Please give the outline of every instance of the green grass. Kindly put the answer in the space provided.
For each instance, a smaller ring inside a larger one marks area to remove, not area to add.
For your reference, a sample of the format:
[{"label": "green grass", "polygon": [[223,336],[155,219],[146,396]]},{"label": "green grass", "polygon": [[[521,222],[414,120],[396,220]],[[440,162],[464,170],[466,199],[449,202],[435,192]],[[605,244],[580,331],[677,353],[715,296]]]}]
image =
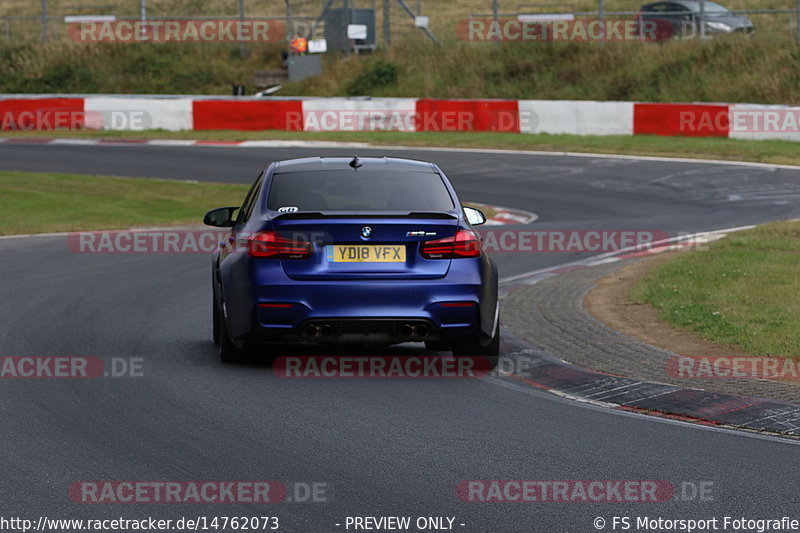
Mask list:
[{"label": "green grass", "polygon": [[[411,0],[407,3],[415,10],[420,6],[422,14],[430,17],[430,28],[442,42],[454,41],[455,37],[454,26],[471,15],[487,15],[491,13],[492,0]],[[146,0],[149,17],[224,16],[238,16],[239,1],[234,0]],[[114,14],[120,18],[139,18],[140,2],[133,0],[47,0],[48,15],[58,18],[64,15],[87,14]],[[11,35],[17,38],[37,39],[40,28],[37,18],[41,12],[41,3],[35,0],[3,0],[0,4],[0,15],[27,15],[35,18],[28,23],[14,22]],[[569,3],[559,4],[500,0],[498,4],[501,15],[512,16],[519,12],[562,12],[567,11],[588,12],[597,10],[597,0],[575,0]],[[413,26],[413,20],[392,0],[391,4],[391,32],[394,43],[409,40],[427,39]],[[282,18],[287,14],[284,1],[243,0],[246,17]],[[795,0],[725,0],[724,5],[733,10],[754,9],[795,9]],[[292,0],[292,16],[316,18],[321,12],[322,0]],[[773,17],[753,14],[759,32],[766,31],[766,23],[786,31],[790,16]],[[637,11],[642,4],[642,0],[616,0],[605,5],[606,11]],[[382,3],[378,1],[376,13],[376,27],[378,40],[382,42],[384,25]],[[50,22],[51,39],[66,33],[62,24]],[[350,5],[354,8],[372,8],[372,0],[351,0]],[[343,2],[337,1],[333,7],[341,7]]]},{"label": "green grass", "polygon": [[[800,104],[800,45],[787,35],[765,35],[757,39],[721,38],[711,41],[675,41],[658,44],[637,42],[595,43],[457,43],[434,49],[423,42],[409,42],[366,58],[353,57],[328,63],[323,75],[286,86],[284,93],[323,96],[353,95],[464,98],[619,100],[662,102],[734,102]],[[365,75],[383,69],[387,63],[396,66],[396,81],[382,85],[366,83],[359,89],[359,80],[373,80],[381,77]]]},{"label": "green grass", "polygon": [[[106,176],[90,176],[67,174],[0,171],[0,210],[6,214],[6,220],[0,230],[0,235],[29,234],[55,232],[80,231],[180,225],[200,225],[205,212],[216,207],[240,205],[249,186],[214,183],[202,183],[144,178],[125,178]],[[489,218],[497,213],[493,208],[479,206]]]},{"label": "green grass", "polygon": [[0,93],[80,93],[173,94],[231,94],[231,84],[249,84],[251,75],[257,70],[281,67],[280,45],[265,45],[254,48],[246,59],[239,57],[239,47],[227,44],[209,44],[197,45],[166,43],[162,44],[131,44],[109,43],[88,44],[68,42],[0,44],[0,72],[5,73],[0,79]]},{"label": "green grass", "polygon": [[591,136],[465,132],[360,132],[206,131],[169,132],[163,131],[129,132],[97,131],[59,131],[35,132],[0,132],[0,137],[21,138],[58,137],[180,139],[219,140],[307,140],[368,143],[375,145],[393,145],[415,147],[453,147],[483,149],[499,149],[617,154],[734,160],[777,164],[800,165],[800,151],[796,142],[786,141],[751,141],[722,138],[703,138],[640,136]]},{"label": "green grass", "polygon": [[800,261],[800,220],[767,224],[748,231],[738,232],[710,245],[708,250],[683,253],[653,269],[635,288],[632,295],[633,301],[649,303],[656,309],[660,318],[675,326],[692,331],[709,340],[737,345],[752,354],[800,357],[800,298],[800,277],[797,272]]},{"label": "green grass", "polygon": [[[635,42],[598,44],[594,43],[475,43],[457,42],[438,47],[417,38],[369,55],[342,57],[337,54],[327,55],[323,74],[298,83],[285,83],[278,96],[332,96],[363,95],[393,97],[624,100],[663,102],[727,102],[800,104],[800,44],[786,32],[747,39],[732,37],[703,42],[677,41],[660,44]],[[280,68],[280,45],[249,46],[250,55],[242,60],[237,44],[130,44],[108,43],[83,44],[67,42],[46,44],[0,44],[0,93],[231,94],[232,84],[244,84],[251,95],[256,89],[250,79],[256,70]]]},{"label": "green grass", "polygon": [[199,225],[206,211],[215,207],[240,204],[247,190],[247,186],[210,183],[193,183],[152,179],[88,176],[54,173],[39,173],[0,171],[0,209],[4,214],[4,222],[0,230],[0,235],[107,229],[186,224]]}]

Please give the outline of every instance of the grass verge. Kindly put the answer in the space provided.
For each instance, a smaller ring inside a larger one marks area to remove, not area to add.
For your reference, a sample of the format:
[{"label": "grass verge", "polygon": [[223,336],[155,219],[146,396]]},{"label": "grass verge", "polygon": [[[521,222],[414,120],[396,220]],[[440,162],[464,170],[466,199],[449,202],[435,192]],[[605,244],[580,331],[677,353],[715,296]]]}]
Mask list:
[{"label": "grass verge", "polygon": [[638,283],[631,296],[632,300],[651,304],[658,313],[659,318],[677,327],[690,330],[709,340],[736,345],[755,355],[800,357],[800,301],[795,296],[800,293],[800,276],[796,275],[800,254],[800,220],[766,224],[748,231],[738,232],[710,245],[708,250],[686,252],[655,268]]},{"label": "grass verge", "polygon": [[[323,73],[297,83],[285,82],[277,96],[369,96],[400,97],[610,100],[663,102],[740,102],[796,105],[800,102],[797,89],[800,78],[800,46],[780,16],[781,24],[773,33],[757,21],[758,30],[752,39],[729,36],[706,41],[678,40],[658,44],[646,42],[573,42],[466,42],[455,40],[456,20],[450,25],[447,45],[436,46],[418,36],[368,54],[346,57],[336,53],[327,54]],[[281,68],[280,44],[248,45],[246,57],[240,57],[239,45],[226,43],[80,43],[56,41],[46,44],[21,43],[14,40],[0,45],[0,93],[231,94],[231,84],[245,84],[249,95],[257,91],[253,75],[259,70]]]},{"label": "grass verge", "polygon": [[[50,173],[0,171],[0,211],[6,214],[6,221],[0,229],[0,235],[29,234],[55,232],[118,229],[137,227],[181,225],[196,225],[200,223],[205,212],[215,207],[239,205],[248,189],[248,185],[239,185],[163,180],[144,178],[127,178]],[[489,206],[477,206],[490,218],[498,213]]]},{"label": "grass verge", "polygon": [[772,140],[766,141],[753,141],[719,138],[640,136],[593,136],[468,132],[295,132],[273,131],[192,131],[178,132],[156,131],[135,132],[113,131],[66,131],[0,132],[0,137],[17,138],[74,138],[181,139],[236,141],[257,140],[306,140],[368,143],[372,145],[393,145],[415,147],[430,147],[578,152],[729,160],[794,165],[800,165],[800,151],[796,142]]},{"label": "grass verge", "polygon": [[209,183],[196,183],[138,178],[122,178],[102,176],[89,176],[55,173],[36,173],[0,171],[0,209],[4,214],[4,223],[0,229],[0,235],[125,228],[143,226],[199,224],[206,210],[219,206],[240,204],[247,190],[247,186]]}]

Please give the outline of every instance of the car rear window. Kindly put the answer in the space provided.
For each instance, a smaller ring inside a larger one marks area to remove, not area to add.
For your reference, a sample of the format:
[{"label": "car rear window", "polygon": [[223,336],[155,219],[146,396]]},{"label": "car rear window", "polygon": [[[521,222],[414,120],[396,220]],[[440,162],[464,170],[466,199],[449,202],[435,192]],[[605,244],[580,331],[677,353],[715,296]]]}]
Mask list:
[{"label": "car rear window", "polygon": [[279,211],[451,211],[454,207],[454,203],[441,177],[432,172],[388,172],[336,171],[276,173],[273,177],[267,202],[268,209]]}]

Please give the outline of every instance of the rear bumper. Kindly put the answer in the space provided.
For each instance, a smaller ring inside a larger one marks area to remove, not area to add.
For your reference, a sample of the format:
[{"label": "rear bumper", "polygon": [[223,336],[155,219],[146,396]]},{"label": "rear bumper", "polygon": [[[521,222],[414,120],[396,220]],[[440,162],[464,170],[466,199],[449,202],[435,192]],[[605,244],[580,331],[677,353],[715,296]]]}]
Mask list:
[{"label": "rear bumper", "polygon": [[402,342],[417,342],[446,340],[450,336],[447,331],[443,331],[428,320],[396,318],[384,319],[316,319],[307,321],[301,326],[300,339],[307,341],[321,343],[357,343],[388,344]]},{"label": "rear bumper", "polygon": [[[288,277],[278,261],[251,261],[243,254],[235,254],[219,264],[220,297],[225,306],[230,335],[235,338],[258,337],[269,340],[287,340],[302,339],[305,326],[327,323],[354,341],[361,328],[367,337],[376,331],[363,321],[393,322],[391,336],[386,342],[400,342],[417,340],[414,336],[408,339],[400,329],[408,322],[422,321],[427,325],[430,340],[455,338],[479,334],[490,335],[495,315],[497,298],[497,272],[488,257],[454,261],[446,275],[433,279],[295,279]],[[354,321],[354,331],[343,326]]]},{"label": "rear bumper", "polygon": [[444,340],[476,334],[480,331],[480,286],[443,284],[441,280],[393,281],[307,282],[289,286],[265,286],[257,289],[254,302],[256,334],[263,338],[284,338],[323,342],[366,342],[385,343]]}]

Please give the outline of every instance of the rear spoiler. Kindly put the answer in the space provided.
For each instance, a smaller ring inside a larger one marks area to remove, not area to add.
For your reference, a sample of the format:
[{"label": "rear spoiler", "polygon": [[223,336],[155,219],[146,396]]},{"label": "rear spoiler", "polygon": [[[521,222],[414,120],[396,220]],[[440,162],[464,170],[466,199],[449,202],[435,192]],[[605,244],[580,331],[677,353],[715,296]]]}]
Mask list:
[{"label": "rear spoiler", "polygon": [[405,212],[345,212],[341,211],[331,212],[309,211],[307,212],[297,212],[279,213],[271,219],[276,220],[319,219],[364,217],[365,218],[399,218],[422,219],[458,219],[457,214],[450,212],[425,212],[421,211]]}]

